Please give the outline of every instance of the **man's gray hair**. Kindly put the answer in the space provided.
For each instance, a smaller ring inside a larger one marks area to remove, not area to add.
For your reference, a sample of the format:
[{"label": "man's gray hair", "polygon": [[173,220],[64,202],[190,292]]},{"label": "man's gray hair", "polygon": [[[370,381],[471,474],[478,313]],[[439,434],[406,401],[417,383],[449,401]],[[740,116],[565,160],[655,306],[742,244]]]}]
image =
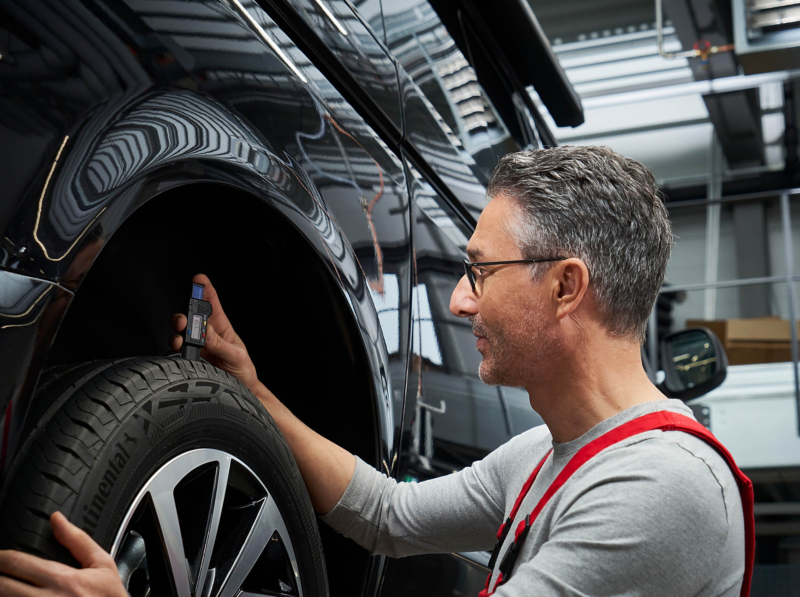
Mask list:
[{"label": "man's gray hair", "polygon": [[[513,153],[503,157],[493,171],[487,191],[489,199],[501,194],[515,200],[521,208],[521,217],[509,222],[509,232],[517,241],[525,258],[562,256],[580,258],[587,266],[602,325],[613,335],[632,337],[644,342],[648,319],[663,282],[673,242],[673,238],[667,212],[650,171],[639,162],[624,157],[605,147],[581,146],[563,146],[554,148]],[[557,261],[532,265],[533,276],[537,280]]]}]

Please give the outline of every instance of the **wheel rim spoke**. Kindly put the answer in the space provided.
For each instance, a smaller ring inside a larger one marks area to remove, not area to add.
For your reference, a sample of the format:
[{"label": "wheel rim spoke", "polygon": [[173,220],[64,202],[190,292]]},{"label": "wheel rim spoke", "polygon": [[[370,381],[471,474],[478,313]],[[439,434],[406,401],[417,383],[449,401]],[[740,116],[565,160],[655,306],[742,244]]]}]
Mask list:
[{"label": "wheel rim spoke", "polygon": [[[196,449],[178,456],[164,465],[154,474],[137,495],[123,520],[111,551],[111,557],[131,559],[122,548],[130,533],[151,527],[149,549],[161,550],[164,560],[163,575],[169,574],[178,597],[198,597],[206,595],[217,597],[253,597],[272,594],[270,589],[264,592],[255,588],[261,581],[247,578],[276,532],[283,545],[283,552],[292,569],[285,572],[293,575],[298,597],[304,597],[297,561],[288,531],[277,505],[260,480],[244,463],[223,451],[211,449]],[[187,486],[183,479],[200,479],[206,474],[215,476],[207,481],[210,501],[207,517],[199,521],[200,512],[193,512],[187,520],[186,499]],[[230,514],[242,508],[252,508],[252,521],[238,531],[229,531]],[[208,526],[200,532],[186,528],[186,538],[181,529],[181,515],[185,525],[189,519]],[[231,552],[231,538],[241,531],[246,533],[239,547]],[[243,480],[246,487],[253,487],[249,505],[241,500],[248,495],[241,493]],[[152,505],[150,518],[142,518],[148,503]],[[226,497],[232,488],[236,488],[230,503]],[[154,522],[148,527],[141,527],[146,519]],[[242,590],[246,581],[251,591]],[[200,474],[201,466],[209,472]],[[237,473],[232,473],[234,461]]]},{"label": "wheel rim spoke", "polygon": [[261,554],[267,543],[273,535],[277,531],[282,540],[293,569],[300,597],[302,597],[302,588],[299,581],[296,560],[286,526],[275,502],[271,497],[267,497],[263,501],[252,527],[220,592],[218,597],[234,597]]},{"label": "wheel rim spoke", "polygon": [[219,462],[212,506],[212,512],[205,543],[197,582],[196,595],[203,595],[204,588],[208,575],[209,564],[216,540],[217,533],[220,523],[231,464],[231,458],[227,455],[218,461]]},{"label": "wheel rim spoke", "polygon": [[215,451],[197,450],[182,455],[168,463],[154,475],[149,484],[149,492],[155,511],[172,578],[178,597],[192,597],[192,583],[189,573],[189,568],[184,551],[182,534],[174,497],[174,491],[180,481],[197,468],[214,460],[218,461],[227,460],[229,470],[230,457],[226,453],[222,458],[213,456],[225,454]]},{"label": "wheel rim spoke", "polygon": [[183,545],[183,541],[173,494],[171,488],[166,491],[151,491],[151,497],[167,555],[172,577],[178,597],[191,597],[191,585]]}]

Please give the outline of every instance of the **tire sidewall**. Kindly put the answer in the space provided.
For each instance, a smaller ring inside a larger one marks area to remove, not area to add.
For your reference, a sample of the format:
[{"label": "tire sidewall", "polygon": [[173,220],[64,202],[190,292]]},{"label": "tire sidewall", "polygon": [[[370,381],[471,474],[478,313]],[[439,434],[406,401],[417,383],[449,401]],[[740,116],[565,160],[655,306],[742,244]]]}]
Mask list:
[{"label": "tire sidewall", "polygon": [[217,374],[210,383],[208,377],[171,382],[139,401],[104,442],[71,508],[65,514],[106,550],[110,550],[126,514],[149,479],[162,467],[176,457],[192,450],[204,448],[223,451],[240,460],[256,474],[276,503],[288,530],[297,561],[305,596],[326,595],[321,545],[311,504],[296,465],[287,444],[264,407],[234,380],[206,365],[201,365]]}]

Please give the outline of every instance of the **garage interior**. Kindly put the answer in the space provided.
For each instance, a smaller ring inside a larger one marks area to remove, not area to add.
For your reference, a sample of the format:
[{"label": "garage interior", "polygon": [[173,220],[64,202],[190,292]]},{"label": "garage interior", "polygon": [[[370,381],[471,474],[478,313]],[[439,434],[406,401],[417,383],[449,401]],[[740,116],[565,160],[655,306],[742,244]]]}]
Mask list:
[{"label": "garage interior", "polygon": [[[644,351],[649,361],[658,364],[666,335],[692,327],[708,327],[722,340],[729,364],[727,379],[717,390],[687,402],[701,422],[727,446],[755,486],[756,566],[751,596],[800,597],[800,201],[800,162],[797,124],[800,117],[800,0],[527,0],[574,92],[583,122],[571,121],[531,86],[525,101],[539,109],[526,139],[533,145],[604,145],[651,168],[666,202],[676,239],[665,284],[652,315]],[[295,229],[250,195],[215,184],[177,186],[135,213],[98,258],[64,321],[48,358],[48,366],[135,354],[164,354],[169,330],[161,314],[183,307],[186,279],[199,270],[242,293],[225,301],[231,320],[248,321],[255,296],[270,296],[271,312],[262,314],[280,341],[247,340],[255,361],[269,362],[276,378],[264,380],[281,397],[297,393],[297,382],[280,374],[292,370],[304,373],[302,398],[289,405],[305,422],[370,463],[379,461],[380,438],[360,432],[377,424],[372,386],[352,388],[351,379],[367,380],[367,356],[340,348],[358,335],[334,278]],[[500,155],[517,147],[508,130],[482,119],[494,110],[504,116],[518,106],[488,105],[474,72],[485,75],[467,46],[446,66],[427,57],[431,103],[486,176]],[[367,24],[399,60],[425,47],[410,47],[403,12],[415,8],[426,23],[443,21],[457,38],[460,25],[452,19],[457,6],[479,6],[483,0],[431,0],[424,9],[407,0],[346,0],[334,7],[344,26]],[[413,346],[401,332],[387,348],[390,355],[417,355],[421,397],[423,361],[430,370],[442,364],[448,338],[433,329],[442,307],[424,295],[425,312],[400,321],[400,303],[392,307],[389,293],[370,290],[381,321],[416,336]],[[320,524],[332,594],[377,593],[378,586],[350,586],[353,570],[374,584],[384,562]],[[182,21],[179,3],[148,3],[150,26],[165,38],[183,36],[199,46],[234,47],[237,37],[215,31],[228,22],[214,16]],[[324,166],[328,181],[358,179],[365,190],[384,184],[365,151],[348,163],[340,137],[335,144],[310,146],[308,156]],[[215,225],[230,232],[225,252],[193,243],[223,192],[234,209],[220,216]],[[431,401],[413,429],[417,458],[433,451],[433,419],[445,413],[444,402]],[[85,326],[88,320],[112,321],[123,310],[138,333],[127,337],[109,334],[105,325]],[[369,277],[374,237],[362,226],[363,238],[350,237]],[[344,413],[334,402],[303,402],[304,397],[353,392],[353,410]],[[402,593],[403,563],[399,559],[381,589],[386,597]],[[491,144],[472,151],[470,136],[481,127],[498,135]],[[436,595],[446,565],[429,559],[431,595]],[[308,338],[294,332],[292,322],[302,320],[320,337],[309,351]],[[390,272],[392,252],[385,250],[387,281],[409,276],[410,263]],[[497,392],[498,403],[529,409],[526,398]],[[253,259],[272,260],[270,277],[254,276]],[[296,41],[265,24],[288,54]],[[236,0],[242,11],[255,11],[267,1]],[[96,242],[104,231],[96,228],[78,247]],[[298,52],[295,59],[300,70],[315,67]],[[155,261],[169,261],[170,270],[150,271]],[[474,206],[462,200],[472,215],[480,214],[482,195]],[[315,265],[299,271],[292,262],[298,257]],[[282,287],[297,290],[302,300],[280,294]],[[654,366],[651,381],[661,383],[665,374]],[[458,453],[465,466],[480,455]],[[239,109],[245,114],[250,96],[244,93]],[[507,408],[504,423],[512,436],[511,416]],[[158,288],[163,294],[150,297],[144,288]],[[182,219],[189,226],[176,231],[173,223]],[[433,297],[435,276],[425,281]],[[448,289],[452,279],[443,276],[439,284]],[[364,204],[350,206],[359,218]],[[435,204],[436,192],[431,186],[429,203]],[[414,267],[425,268],[425,254]],[[389,213],[387,198],[378,207]],[[6,192],[16,192],[11,177]],[[414,287],[414,303],[423,293]],[[253,123],[260,107],[254,102]]]}]

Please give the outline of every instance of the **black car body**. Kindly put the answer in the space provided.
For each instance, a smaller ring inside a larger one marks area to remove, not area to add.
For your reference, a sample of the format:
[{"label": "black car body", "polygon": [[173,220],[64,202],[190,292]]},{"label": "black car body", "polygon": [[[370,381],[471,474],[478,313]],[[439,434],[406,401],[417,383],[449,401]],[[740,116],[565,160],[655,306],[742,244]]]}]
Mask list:
[{"label": "black car body", "polygon": [[[471,326],[448,313],[449,295],[461,274],[466,243],[484,204],[487,178],[500,155],[523,148],[555,144],[525,89],[533,83],[559,124],[579,124],[582,111],[525,2],[470,2],[302,0],[3,0],[0,4],[0,181],[0,411],[2,418],[0,470],[8,470],[22,441],[48,406],[33,398],[42,370],[70,362],[164,353],[169,315],[185,307],[191,275],[200,271],[210,275],[264,382],[308,424],[391,476],[413,482],[458,470],[540,421],[521,390],[486,386],[479,381]],[[419,557],[390,563],[321,528],[332,594],[446,594],[482,588],[481,555]]]}]

